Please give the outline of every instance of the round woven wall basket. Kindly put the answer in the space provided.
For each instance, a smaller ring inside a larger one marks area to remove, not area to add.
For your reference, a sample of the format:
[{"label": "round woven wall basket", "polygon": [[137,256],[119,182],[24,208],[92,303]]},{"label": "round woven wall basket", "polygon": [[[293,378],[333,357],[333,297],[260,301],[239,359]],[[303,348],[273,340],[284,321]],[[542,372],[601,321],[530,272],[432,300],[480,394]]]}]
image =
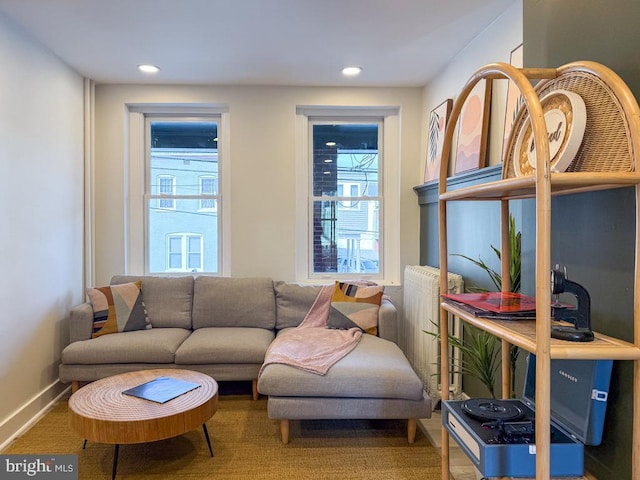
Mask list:
[{"label": "round woven wall basket", "polygon": [[[620,101],[611,87],[600,77],[589,71],[572,70],[561,74],[556,78],[542,81],[534,88],[540,99],[555,91],[562,90],[576,93],[583,99],[586,110],[586,124],[582,141],[574,157],[564,171],[571,172],[634,172],[634,155],[629,125]],[[503,171],[503,178],[511,178],[525,174],[533,175],[534,169],[515,169],[515,163],[520,161],[520,152],[516,152],[517,143],[522,131],[530,127],[528,110],[523,103],[518,111],[508,141]]]}]

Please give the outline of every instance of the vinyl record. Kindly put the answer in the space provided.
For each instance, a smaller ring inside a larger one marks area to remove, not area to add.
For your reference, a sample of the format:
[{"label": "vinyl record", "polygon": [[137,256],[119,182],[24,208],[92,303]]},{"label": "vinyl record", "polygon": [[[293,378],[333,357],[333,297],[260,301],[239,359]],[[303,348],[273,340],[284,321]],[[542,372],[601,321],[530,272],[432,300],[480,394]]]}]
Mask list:
[{"label": "vinyl record", "polygon": [[483,398],[473,398],[463,402],[462,407],[463,411],[468,415],[479,420],[485,421],[494,420],[511,421],[519,419],[523,416],[523,412],[514,402],[510,402],[493,399]]}]

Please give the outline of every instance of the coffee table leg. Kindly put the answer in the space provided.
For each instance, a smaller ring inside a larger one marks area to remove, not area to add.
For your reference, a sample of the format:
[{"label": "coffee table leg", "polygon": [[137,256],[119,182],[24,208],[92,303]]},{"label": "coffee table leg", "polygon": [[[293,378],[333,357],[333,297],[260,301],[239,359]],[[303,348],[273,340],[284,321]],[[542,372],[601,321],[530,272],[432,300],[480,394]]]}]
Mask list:
[{"label": "coffee table leg", "polygon": [[210,439],[206,425],[207,424],[203,424],[203,429],[205,437],[207,442],[211,457],[215,456],[214,455],[212,448]]},{"label": "coffee table leg", "polygon": [[115,480],[117,469],[118,460],[119,448],[119,444],[115,444],[114,455],[112,473],[112,480]]}]

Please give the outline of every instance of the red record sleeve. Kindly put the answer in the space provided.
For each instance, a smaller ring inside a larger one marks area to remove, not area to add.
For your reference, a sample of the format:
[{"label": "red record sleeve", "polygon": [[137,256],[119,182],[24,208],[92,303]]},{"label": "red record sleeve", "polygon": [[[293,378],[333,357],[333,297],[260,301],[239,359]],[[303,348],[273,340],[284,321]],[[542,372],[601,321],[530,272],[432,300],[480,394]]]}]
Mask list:
[{"label": "red record sleeve", "polygon": [[536,298],[518,293],[487,292],[485,293],[442,294],[442,298],[450,300],[483,310],[499,314],[504,314],[524,312],[534,312],[536,308]]}]

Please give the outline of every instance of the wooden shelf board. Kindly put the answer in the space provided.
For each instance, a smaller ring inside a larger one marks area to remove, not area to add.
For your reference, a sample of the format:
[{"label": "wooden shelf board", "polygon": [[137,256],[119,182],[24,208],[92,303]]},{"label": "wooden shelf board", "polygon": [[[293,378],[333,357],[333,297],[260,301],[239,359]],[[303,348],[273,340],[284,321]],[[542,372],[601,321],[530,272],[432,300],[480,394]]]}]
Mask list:
[{"label": "wooden shelf board", "polygon": [[[596,332],[594,342],[571,342],[552,338],[550,342],[550,357],[556,359],[568,359],[566,358],[585,360],[589,359],[596,360],[600,359],[621,360],[640,360],[640,348],[631,343],[604,335]],[[476,317],[444,301],[441,307],[466,322],[505,340],[531,353],[536,353],[536,322],[532,320],[495,320],[488,318]]]},{"label": "wooden shelf board", "polygon": [[[627,172],[620,173],[616,172],[570,172],[566,173],[551,173],[551,182],[552,196],[609,189],[635,185],[640,182],[640,177],[637,173]],[[445,201],[460,200],[496,200],[534,198],[536,194],[535,176],[524,177],[505,179],[473,186],[447,191],[439,195],[440,199]]]}]

